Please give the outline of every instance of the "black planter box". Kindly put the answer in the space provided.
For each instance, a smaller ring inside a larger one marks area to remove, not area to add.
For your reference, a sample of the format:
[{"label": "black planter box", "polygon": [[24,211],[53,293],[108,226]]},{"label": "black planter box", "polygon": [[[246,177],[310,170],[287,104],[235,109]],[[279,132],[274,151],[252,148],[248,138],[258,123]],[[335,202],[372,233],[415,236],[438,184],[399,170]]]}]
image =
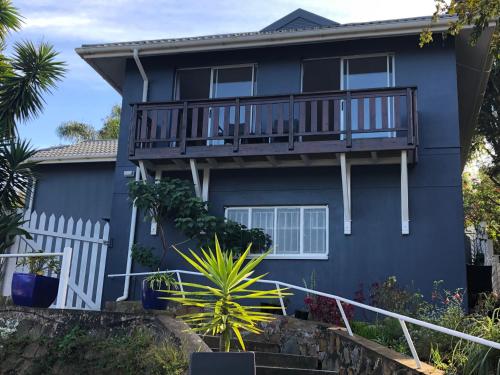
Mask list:
[{"label": "black planter box", "polygon": [[480,293],[488,293],[492,292],[492,266],[471,265],[467,265],[467,281],[468,303],[468,307],[473,308],[477,304]]},{"label": "black planter box", "polygon": [[308,320],[308,318],[309,312],[304,310],[295,310],[294,314],[295,318],[303,320]]},{"label": "black planter box", "polygon": [[256,375],[255,362],[255,354],[252,352],[194,352],[191,356],[189,375],[219,375],[223,374],[252,375]]}]

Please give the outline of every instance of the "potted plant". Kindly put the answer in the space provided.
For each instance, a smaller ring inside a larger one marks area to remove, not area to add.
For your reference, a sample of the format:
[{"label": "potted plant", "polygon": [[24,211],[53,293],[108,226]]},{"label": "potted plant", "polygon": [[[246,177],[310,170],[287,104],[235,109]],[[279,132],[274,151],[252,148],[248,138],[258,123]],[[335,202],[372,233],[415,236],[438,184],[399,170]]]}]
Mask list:
[{"label": "potted plant", "polygon": [[[266,299],[278,299],[283,296],[291,294],[284,289],[274,289],[268,290],[252,289],[252,286],[266,275],[252,277],[255,268],[269,253],[265,253],[245,263],[250,252],[251,243],[239,258],[234,259],[232,251],[222,251],[218,240],[215,235],[215,251],[201,249],[201,256],[190,250],[191,257],[174,248],[186,261],[206,278],[207,284],[186,283],[181,281],[182,289],[169,291],[170,297],[163,297],[183,305],[201,307],[204,311],[181,316],[197,333],[219,335],[219,353],[192,353],[190,367],[191,375],[207,375],[225,373],[255,373],[255,364],[254,353],[245,353],[245,345],[240,331],[246,331],[257,334],[263,331],[257,326],[261,322],[268,322],[274,319],[272,314],[259,311],[263,306],[248,306],[240,303],[244,301]],[[233,333],[243,352],[230,352]],[[271,310],[277,307],[267,306]]]},{"label": "potted plant", "polygon": [[163,272],[159,270],[162,268],[162,260],[154,255],[154,248],[142,246],[138,244],[134,244],[132,251],[132,258],[139,264],[150,270],[156,269],[158,271],[148,276],[142,281],[141,300],[143,308],[147,310],[151,309],[160,310],[166,309],[169,301],[162,299],[157,298],[162,295],[160,290],[169,290],[173,287],[175,287],[175,280],[172,275],[165,271]]},{"label": "potted plant", "polygon": [[161,298],[164,292],[176,287],[174,277],[170,274],[166,272],[156,273],[150,275],[143,280],[141,298],[143,309],[165,310],[168,304],[168,300]]},{"label": "potted plant", "polygon": [[[59,275],[60,269],[60,262],[54,257],[43,257],[23,257],[16,264],[28,267],[28,273],[15,272],[12,279],[11,294],[14,304],[21,306],[44,308],[48,308],[55,300],[57,296],[59,284],[59,278],[46,276],[44,274],[48,271]],[[41,253],[44,251],[40,250],[35,253]]]}]

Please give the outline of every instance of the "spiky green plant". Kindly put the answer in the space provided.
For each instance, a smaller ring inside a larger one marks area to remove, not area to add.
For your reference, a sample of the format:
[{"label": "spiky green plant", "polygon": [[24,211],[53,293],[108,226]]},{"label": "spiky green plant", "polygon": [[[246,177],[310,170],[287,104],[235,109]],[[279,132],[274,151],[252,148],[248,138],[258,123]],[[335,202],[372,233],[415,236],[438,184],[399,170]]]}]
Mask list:
[{"label": "spiky green plant", "polygon": [[[232,334],[233,332],[237,338],[242,350],[246,350],[241,331],[246,331],[257,334],[263,332],[257,325],[261,322],[268,322],[274,319],[272,314],[260,311],[265,307],[259,306],[244,305],[239,302],[245,300],[277,299],[285,295],[291,295],[282,289],[261,290],[250,288],[268,274],[252,277],[256,266],[266,257],[267,252],[246,262],[252,245],[248,245],[247,249],[239,258],[235,259],[232,252],[222,251],[216,235],[215,240],[215,254],[209,247],[208,251],[201,249],[201,256],[190,250],[191,257],[173,247],[183,258],[209,281],[207,285],[187,282],[177,283],[182,289],[166,291],[174,297],[164,297],[170,300],[178,302],[185,306],[193,306],[203,308],[202,312],[188,314],[181,316],[195,331],[204,334],[220,335],[219,349],[226,352],[230,350]],[[275,309],[279,307],[270,306],[266,309]]]}]

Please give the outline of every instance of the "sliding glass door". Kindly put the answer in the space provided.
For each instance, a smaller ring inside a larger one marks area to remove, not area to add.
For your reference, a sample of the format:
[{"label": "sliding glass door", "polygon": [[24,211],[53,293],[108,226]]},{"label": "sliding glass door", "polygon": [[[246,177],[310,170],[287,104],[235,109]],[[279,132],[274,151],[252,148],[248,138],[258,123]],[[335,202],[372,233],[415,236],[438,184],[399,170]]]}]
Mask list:
[{"label": "sliding glass door", "polygon": [[[394,55],[384,55],[382,56],[366,56],[346,58],[342,58],[341,73],[341,88],[344,90],[351,90],[390,87],[395,86],[394,77]],[[371,129],[382,129],[383,118],[382,117],[385,110],[382,109],[383,101],[380,97],[375,99],[375,124],[369,123],[373,120],[369,112],[370,111],[369,98],[351,100],[351,122],[353,131],[359,131]],[[353,139],[360,138],[370,138],[389,137],[394,136],[394,132],[382,132],[377,131],[369,133],[356,133],[352,135]],[[387,105],[387,116],[388,128],[394,128],[394,103],[393,98],[387,98]],[[359,116],[363,116],[363,129],[358,124]],[[361,100],[363,101],[361,111],[361,115],[358,109]],[[345,121],[345,113],[341,118]],[[342,122],[342,128],[344,128],[343,120]]]},{"label": "sliding glass door", "polygon": [[[210,90],[210,97],[214,99],[219,98],[254,96],[255,76],[254,65],[248,66],[233,66],[212,68],[212,76]],[[226,134],[233,135],[236,122],[235,113],[235,106],[229,107],[229,120],[225,119],[224,107],[216,107],[211,109],[209,136],[222,136],[226,130]],[[240,107],[240,115],[239,124],[245,123],[245,107]],[[209,141],[209,145],[215,145],[224,144],[224,140]],[[215,135],[213,129],[218,129]],[[225,124],[230,128],[224,129]],[[211,124],[217,122],[215,127]]]},{"label": "sliding glass door", "polygon": [[[240,97],[253,96],[255,88],[255,69],[254,65],[237,65],[235,66],[228,66],[190,69],[179,69],[177,72],[175,96],[176,100],[209,99]],[[234,127],[236,123],[235,112],[235,107],[231,106],[226,114],[223,107],[215,106],[210,109],[208,134],[210,137],[221,136],[225,134],[234,135]],[[245,113],[246,107],[240,108],[240,119],[239,123],[243,124],[245,120]],[[224,144],[224,140],[210,140],[207,145],[213,145]],[[202,116],[198,116],[200,122]],[[228,129],[223,128],[228,125]],[[224,118],[227,114],[228,119]]]}]

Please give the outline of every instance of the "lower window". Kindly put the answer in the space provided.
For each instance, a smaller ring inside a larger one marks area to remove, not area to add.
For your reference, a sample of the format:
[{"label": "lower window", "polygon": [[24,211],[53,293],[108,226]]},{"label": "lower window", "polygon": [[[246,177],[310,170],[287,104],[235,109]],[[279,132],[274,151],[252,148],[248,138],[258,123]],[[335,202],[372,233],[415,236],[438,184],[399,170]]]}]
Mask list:
[{"label": "lower window", "polygon": [[226,207],[226,218],[244,225],[251,229],[257,228],[261,229],[270,236],[273,242],[270,257],[277,258],[312,258],[325,259],[328,254],[328,206],[279,206],[275,207],[263,206],[261,207]]}]

